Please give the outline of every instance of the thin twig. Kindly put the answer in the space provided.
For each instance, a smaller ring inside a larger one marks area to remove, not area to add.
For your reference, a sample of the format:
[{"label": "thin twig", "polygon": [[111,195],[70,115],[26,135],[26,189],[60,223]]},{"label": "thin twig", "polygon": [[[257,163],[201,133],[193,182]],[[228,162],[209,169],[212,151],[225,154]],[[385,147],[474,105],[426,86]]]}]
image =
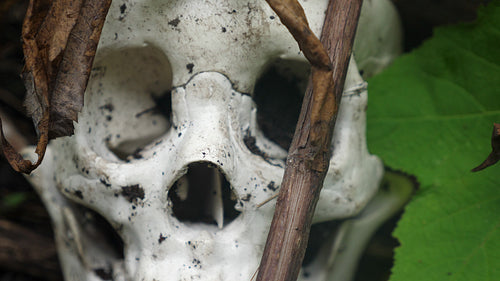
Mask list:
[{"label": "thin twig", "polygon": [[[315,43],[316,38],[309,28],[301,7],[296,0],[268,0],[268,2],[297,41],[312,65],[312,72],[287,160],[287,165],[283,179],[273,219],[256,281],[293,281],[297,279],[305,252],[313,215],[328,167],[331,153],[330,145],[339,105],[341,98],[359,16],[362,0],[330,0],[321,36],[322,47]],[[324,55],[325,51],[330,59],[325,64]]]},{"label": "thin twig", "polygon": [[273,195],[272,197],[270,197],[262,202],[256,205],[256,208],[259,208],[271,201],[279,196],[279,194],[277,194]]}]

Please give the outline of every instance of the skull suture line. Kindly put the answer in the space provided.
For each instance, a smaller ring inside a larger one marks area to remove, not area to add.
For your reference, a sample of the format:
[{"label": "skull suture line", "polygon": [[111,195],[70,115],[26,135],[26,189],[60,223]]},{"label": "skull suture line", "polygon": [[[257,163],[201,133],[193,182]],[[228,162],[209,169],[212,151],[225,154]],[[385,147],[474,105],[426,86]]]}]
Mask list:
[{"label": "skull suture line", "polygon": [[[65,279],[71,280],[249,280],[257,269],[274,209],[274,202],[257,206],[277,193],[284,170],[285,150],[267,138],[257,125],[258,108],[251,98],[258,77],[275,61],[305,61],[295,41],[264,1],[251,0],[171,1],[113,1],[104,29],[85,99],[85,106],[76,125],[74,136],[55,140],[49,147],[45,162],[30,178],[40,194],[52,217]],[[383,170],[381,162],[367,151],[365,137],[366,86],[352,59],[333,141],[334,152],[315,216],[315,222],[344,218],[357,214],[375,194]],[[399,29],[397,17],[389,1],[364,1],[355,49],[356,60],[367,76],[389,63],[399,50]],[[101,214],[120,235],[124,245],[123,258],[112,250],[84,206]],[[327,1],[301,1],[315,34],[320,33]],[[171,102],[163,98],[166,114],[157,114],[154,100],[171,91]],[[310,276],[306,280],[327,280]]]}]

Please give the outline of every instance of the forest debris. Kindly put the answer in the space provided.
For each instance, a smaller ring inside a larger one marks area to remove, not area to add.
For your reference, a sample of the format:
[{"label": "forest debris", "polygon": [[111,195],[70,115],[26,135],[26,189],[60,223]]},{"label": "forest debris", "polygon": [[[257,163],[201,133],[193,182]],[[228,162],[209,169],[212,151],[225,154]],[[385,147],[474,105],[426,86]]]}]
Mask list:
[{"label": "forest debris", "polygon": [[28,6],[22,29],[23,49],[26,62],[22,74],[27,92],[25,103],[28,113],[32,117],[38,136],[38,141],[35,152],[39,156],[35,163],[23,158],[6,139],[3,133],[0,119],[0,138],[2,151],[10,164],[16,171],[28,174],[39,166],[44,156],[48,141],[55,138],[73,134],[73,121],[77,121],[78,114],[83,106],[83,98],[97,46],[111,0],[31,0]]},{"label": "forest debris", "polygon": [[58,260],[56,248],[53,239],[49,236],[47,237],[30,229],[17,224],[8,220],[0,219],[0,263],[2,267],[11,270],[15,270],[35,277],[35,276],[49,280],[62,280],[62,276]]},{"label": "forest debris", "polygon": [[483,163],[471,170],[472,172],[476,172],[484,169],[497,163],[500,159],[500,123],[494,123],[493,131],[492,135],[491,140],[492,151],[491,152]]}]

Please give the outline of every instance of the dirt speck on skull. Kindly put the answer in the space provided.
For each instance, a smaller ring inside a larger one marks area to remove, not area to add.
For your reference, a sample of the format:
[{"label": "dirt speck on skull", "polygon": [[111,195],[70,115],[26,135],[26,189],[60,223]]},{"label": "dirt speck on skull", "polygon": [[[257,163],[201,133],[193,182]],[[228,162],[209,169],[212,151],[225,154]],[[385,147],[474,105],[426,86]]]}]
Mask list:
[{"label": "dirt speck on skull", "polygon": [[162,235],[161,232],[158,240],[159,244],[161,244],[167,237]]},{"label": "dirt speck on skull", "polygon": [[136,185],[124,186],[123,185],[121,195],[125,197],[128,201],[132,203],[136,203],[139,199],[144,199],[145,195],[144,189],[137,184]]},{"label": "dirt speck on skull", "polygon": [[82,192],[83,191],[77,190],[74,192],[74,195],[80,199],[83,199],[84,198]]},{"label": "dirt speck on skull", "polygon": [[188,72],[189,74],[193,73],[194,64],[192,63],[190,63],[186,65],[187,70],[188,68]]},{"label": "dirt speck on skull", "polygon": [[177,26],[180,22],[180,20],[178,16],[176,19],[175,17],[175,19],[168,22],[168,24],[174,27],[178,27]]},{"label": "dirt speck on skull", "polygon": [[120,22],[121,21],[125,18],[125,12],[127,8],[126,4],[125,3],[121,5],[120,6],[120,14],[121,14],[119,18]]},{"label": "dirt speck on skull", "polygon": [[270,190],[275,191],[280,187],[276,185],[274,181],[271,181],[267,186]]},{"label": "dirt speck on skull", "polygon": [[100,183],[101,183],[107,187],[110,187],[112,185],[104,179],[100,179]]},{"label": "dirt speck on skull", "polygon": [[99,107],[99,109],[104,110],[108,110],[106,111],[112,112],[114,109],[114,105],[110,103],[106,103],[108,104],[105,104]]},{"label": "dirt speck on skull", "polygon": [[125,11],[127,7],[126,4],[122,4],[120,7],[120,12],[122,15]]}]

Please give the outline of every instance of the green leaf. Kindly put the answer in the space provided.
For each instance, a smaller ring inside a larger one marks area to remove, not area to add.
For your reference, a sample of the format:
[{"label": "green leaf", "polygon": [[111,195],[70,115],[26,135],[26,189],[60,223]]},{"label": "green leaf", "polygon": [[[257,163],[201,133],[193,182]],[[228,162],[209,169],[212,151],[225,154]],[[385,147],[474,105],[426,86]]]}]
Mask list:
[{"label": "green leaf", "polygon": [[380,156],[387,166],[416,175],[422,186],[406,208],[405,213],[394,233],[402,245],[396,250],[395,263],[390,281],[454,280],[459,281],[500,281],[500,164],[495,165],[477,173],[469,172],[472,168],[481,163],[491,151],[490,141],[493,122],[500,122],[500,1],[493,1],[489,6],[480,10],[478,20],[474,23],[436,29],[433,37],[413,52],[398,59],[389,69],[369,81],[370,100],[368,110],[368,144],[371,152]]},{"label": "green leaf", "polygon": [[11,193],[7,195],[0,199],[0,210],[19,207],[18,206],[28,199],[28,193],[24,192],[14,192],[16,193]]}]

